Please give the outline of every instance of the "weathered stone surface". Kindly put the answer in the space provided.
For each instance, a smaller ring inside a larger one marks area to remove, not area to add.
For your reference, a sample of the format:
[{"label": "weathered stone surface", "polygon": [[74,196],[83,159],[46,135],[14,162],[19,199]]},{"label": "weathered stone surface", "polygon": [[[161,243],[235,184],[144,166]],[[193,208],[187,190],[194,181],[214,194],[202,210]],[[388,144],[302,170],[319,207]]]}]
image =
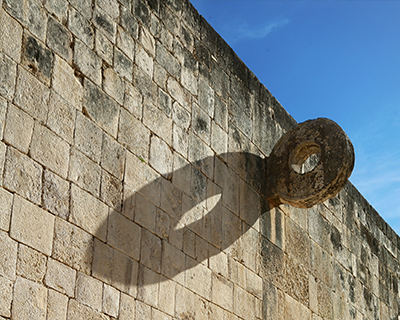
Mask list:
[{"label": "weathered stone surface", "polygon": [[68,29],[66,28],[51,17],[49,17],[47,28],[47,45],[63,58],[71,63],[72,59],[72,50],[71,46],[72,42],[72,36]]},{"label": "weathered stone surface", "polygon": [[7,111],[7,115],[5,120],[4,137],[5,141],[24,153],[27,153],[31,142],[32,132],[33,134],[34,119],[23,111],[15,106],[10,104]]},{"label": "weathered stone surface", "polygon": [[[11,315],[11,307],[13,294],[13,282],[10,280],[0,275],[0,314],[1,316],[10,317]],[[0,317],[1,319],[5,319],[1,317]]]},{"label": "weathered stone surface", "polygon": [[53,290],[49,289],[48,293],[47,304],[47,320],[65,320],[67,315],[68,297],[64,295]]},{"label": "weathered stone surface", "polygon": [[69,211],[70,193],[69,182],[62,179],[53,173],[45,169],[43,183],[43,204],[46,209],[64,219],[67,219],[69,215]]},{"label": "weathered stone surface", "polygon": [[150,146],[150,156],[149,163],[153,168],[167,179],[171,179],[172,165],[173,158],[172,156],[172,152],[170,148],[164,141],[160,139],[156,136],[152,136]]},{"label": "weathered stone surface", "polygon": [[16,270],[17,274],[23,277],[36,282],[41,282],[45,275],[46,271],[47,257],[43,254],[31,248],[24,245],[20,244],[18,249],[18,253],[17,268]]},{"label": "weathered stone surface", "polygon": [[7,150],[4,173],[4,186],[8,189],[17,193],[35,203],[39,204],[41,203],[42,181],[42,167],[25,155],[14,149],[8,146]]},{"label": "weathered stone surface", "polygon": [[78,272],[76,284],[76,300],[96,310],[101,311],[102,307],[102,301],[103,287],[102,283],[98,280],[94,278],[83,273]]},{"label": "weathered stone surface", "polygon": [[8,233],[0,231],[0,253],[3,258],[0,262],[0,275],[10,280],[15,280],[16,269],[17,255],[17,242],[13,240],[9,237]]},{"label": "weathered stone surface", "polygon": [[139,46],[138,45],[136,49],[135,60],[136,63],[149,77],[153,77],[153,58],[145,51],[143,47]]},{"label": "weathered stone surface", "polygon": [[44,5],[48,11],[56,16],[56,17],[61,23],[65,25],[67,21],[67,17],[68,5],[69,4],[64,1],[60,0],[46,0]]},{"label": "weathered stone surface", "polygon": [[117,0],[98,0],[96,3],[101,9],[109,14],[113,19],[117,19],[119,16],[119,4]]},{"label": "weathered stone surface", "polygon": [[32,137],[32,142],[30,148],[30,154],[32,158],[51,170],[60,175],[61,177],[66,178],[68,170],[70,145],[63,140],[57,136],[45,127],[36,123]]},{"label": "weathered stone surface", "polygon": [[104,320],[108,320],[108,317],[93,309],[80,303],[75,300],[71,299],[68,305],[68,309],[67,320],[82,319]]},{"label": "weathered stone surface", "polygon": [[118,136],[117,135],[119,110],[118,104],[102,91],[95,85],[89,81],[85,80],[85,87],[84,106],[89,117],[108,133],[114,137]]},{"label": "weathered stone surface", "polygon": [[174,151],[175,151],[179,153],[187,159],[188,153],[189,139],[189,135],[188,131],[182,128],[174,123],[173,126],[173,140],[172,144]]},{"label": "weathered stone surface", "polygon": [[44,286],[23,278],[18,277],[15,283],[14,288],[14,297],[12,305],[12,318],[18,320],[29,319],[46,320],[47,290]]},{"label": "weathered stone surface", "polygon": [[168,74],[169,73],[177,79],[180,79],[181,70],[181,66],[175,57],[172,56],[160,42],[156,42],[156,61],[167,70]]},{"label": "weathered stone surface", "polygon": [[0,10],[0,24],[2,27],[0,31],[0,47],[5,54],[10,57],[16,62],[20,62],[21,49],[22,31],[23,31],[21,26],[3,10]]},{"label": "weathered stone surface", "polygon": [[101,160],[101,166],[120,180],[122,180],[124,174],[125,164],[125,157],[126,152],[124,148],[113,139],[106,134],[104,134],[103,137],[102,151]]},{"label": "weathered stone surface", "polygon": [[119,104],[123,104],[124,99],[125,87],[125,83],[117,74],[112,68],[107,68],[103,73],[103,83],[104,91],[117,101]]},{"label": "weathered stone surface", "polygon": [[192,107],[192,128],[193,132],[197,135],[208,145],[210,145],[211,131],[211,118],[201,109],[195,104],[193,104]]},{"label": "weathered stone surface", "polygon": [[0,188],[0,229],[5,231],[9,231],[10,225],[11,214],[13,201],[13,194],[9,192],[2,188]]},{"label": "weathered stone surface", "polygon": [[139,265],[139,274],[138,299],[143,302],[150,306],[157,308],[158,306],[158,284],[160,280],[160,275],[153,271],[140,264]]},{"label": "weathered stone surface", "polygon": [[89,274],[91,269],[93,244],[93,237],[86,232],[70,223],[58,218],[57,217],[55,223],[53,252],[52,257],[79,271]]},{"label": "weathered stone surface", "polygon": [[143,98],[139,91],[129,83],[127,81],[125,84],[125,91],[124,102],[123,104],[126,109],[127,110],[133,115],[137,118],[141,120],[142,116],[143,102]]},{"label": "weathered stone surface", "polygon": [[134,74],[134,86],[139,89],[139,90],[143,96],[151,101],[155,101],[157,97],[158,93],[158,89],[156,84],[151,77],[150,77],[140,68],[136,66],[135,66],[133,74]]},{"label": "weathered stone surface", "polygon": [[75,282],[76,276],[76,271],[73,269],[57,261],[50,258],[48,261],[47,268],[46,276],[44,281],[47,286],[52,288],[60,292],[69,296],[70,297],[74,297]]},{"label": "weathered stone surface", "polygon": [[86,19],[90,19],[92,16],[92,2],[89,0],[69,0],[70,4],[82,14]]},{"label": "weathered stone surface", "polygon": [[189,111],[191,110],[190,99],[189,95],[188,95],[177,81],[170,77],[167,82],[167,87],[168,91],[174,99],[178,101],[179,104]]},{"label": "weathered stone surface", "polygon": [[120,23],[123,28],[135,39],[139,38],[138,37],[139,26],[135,17],[131,14],[129,10],[124,7],[121,7],[120,16]]},{"label": "weathered stone surface", "polygon": [[94,47],[93,46],[94,40],[94,32],[92,27],[88,20],[82,15],[72,7],[71,7],[69,11],[68,18],[69,16],[68,24],[69,30],[85,44],[90,48]]},{"label": "weathered stone surface", "polygon": [[114,64],[113,63],[114,58],[113,45],[106,37],[101,31],[96,30],[95,39],[95,49],[100,58],[101,58],[105,61],[110,65]]},{"label": "weathered stone surface", "polygon": [[95,52],[91,51],[89,47],[88,47],[82,42],[76,39],[74,47],[74,62],[83,74],[84,74],[92,81],[100,87],[102,81],[101,66],[102,64],[100,59]]},{"label": "weathered stone surface", "polygon": [[108,216],[108,207],[104,204],[88,193],[79,188],[72,184],[71,189],[71,210],[69,218],[69,221],[81,227],[86,231],[104,241],[105,241],[107,232],[106,223]]},{"label": "weathered stone surface", "polygon": [[123,186],[121,181],[104,171],[103,170],[102,174],[100,194],[100,199],[104,202],[110,207],[119,212],[121,211],[122,203]]},{"label": "weathered stone surface", "polygon": [[103,303],[102,308],[103,312],[109,315],[114,317],[118,317],[119,309],[120,298],[120,294],[119,291],[112,287],[108,285],[104,285],[103,294]]},{"label": "weathered stone surface", "polygon": [[7,102],[4,98],[0,97],[0,140],[3,140],[3,137],[5,125],[5,121],[7,110]]},{"label": "weathered stone surface", "polygon": [[130,320],[134,319],[136,303],[135,305],[135,299],[123,293],[122,292],[120,300],[119,319],[122,320]]},{"label": "weathered stone surface", "polygon": [[214,115],[214,107],[215,103],[214,92],[207,82],[202,78],[199,78],[198,88],[199,94],[199,106],[211,117],[215,116]]},{"label": "weathered stone surface", "polygon": [[144,99],[143,112],[143,123],[154,132],[168,144],[171,145],[172,143],[172,120],[167,116],[163,113],[159,112],[159,109],[156,108],[153,103],[146,99]]},{"label": "weathered stone surface", "polygon": [[22,198],[18,196],[14,197],[14,202],[10,232],[10,236],[15,239],[30,246],[47,255],[50,255],[52,250],[54,227],[54,216],[36,206]]},{"label": "weathered stone surface", "polygon": [[0,56],[0,94],[7,99],[10,100],[14,97],[16,78],[16,64],[9,58],[5,55],[1,53]]},{"label": "weathered stone surface", "polygon": [[114,67],[115,71],[130,82],[132,82],[133,73],[133,62],[121,51],[115,48],[114,53]]},{"label": "weathered stone surface", "polygon": [[135,42],[129,33],[125,31],[122,27],[118,27],[117,34],[117,46],[127,55],[129,59],[133,61],[134,60],[135,52]]},{"label": "weathered stone surface", "polygon": [[98,7],[95,7],[92,20],[94,24],[98,29],[103,31],[106,36],[111,42],[115,43],[116,31],[116,25],[112,18],[109,16],[110,15]]},{"label": "weathered stone surface", "polygon": [[212,278],[212,289],[213,287],[211,301],[229,311],[233,312],[234,296],[234,285],[230,282],[221,276],[213,275]]}]

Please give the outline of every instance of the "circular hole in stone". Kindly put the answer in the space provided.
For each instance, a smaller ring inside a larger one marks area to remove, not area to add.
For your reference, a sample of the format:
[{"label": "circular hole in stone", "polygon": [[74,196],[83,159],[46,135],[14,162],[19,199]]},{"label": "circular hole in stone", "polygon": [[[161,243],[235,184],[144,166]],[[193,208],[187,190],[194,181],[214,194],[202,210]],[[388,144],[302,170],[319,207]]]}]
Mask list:
[{"label": "circular hole in stone", "polygon": [[294,171],[300,174],[304,174],[312,171],[318,164],[320,160],[321,153],[321,149],[318,144],[312,141],[305,141],[298,146],[291,155],[290,160],[291,166]]}]

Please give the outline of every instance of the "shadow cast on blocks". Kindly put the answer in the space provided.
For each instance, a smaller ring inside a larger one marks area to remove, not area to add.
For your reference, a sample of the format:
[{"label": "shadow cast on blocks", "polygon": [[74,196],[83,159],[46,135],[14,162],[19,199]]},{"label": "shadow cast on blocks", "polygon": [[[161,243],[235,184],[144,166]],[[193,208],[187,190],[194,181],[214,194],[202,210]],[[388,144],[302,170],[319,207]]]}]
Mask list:
[{"label": "shadow cast on blocks", "polygon": [[[196,167],[190,164],[165,175],[169,179],[159,176],[138,190],[131,186],[134,191],[123,201],[122,206],[111,211],[108,218],[98,229],[94,242],[94,248],[87,251],[88,258],[92,256],[92,275],[128,294],[134,293],[138,288],[172,279],[179,283],[184,284],[185,271],[201,264],[208,266],[209,259],[223,251],[228,252],[231,257],[239,261],[243,260],[243,254],[248,255],[240,238],[254,225],[261,214],[269,210],[265,196],[266,159],[249,153],[237,152],[208,157],[195,163]],[[251,184],[243,182],[220,158],[227,159],[229,163],[234,163],[246,173],[245,179]],[[198,168],[208,167],[215,168],[214,182],[207,178]],[[150,167],[143,163],[144,175]],[[255,253],[259,248],[252,248]],[[256,231],[255,236],[260,237]]]}]

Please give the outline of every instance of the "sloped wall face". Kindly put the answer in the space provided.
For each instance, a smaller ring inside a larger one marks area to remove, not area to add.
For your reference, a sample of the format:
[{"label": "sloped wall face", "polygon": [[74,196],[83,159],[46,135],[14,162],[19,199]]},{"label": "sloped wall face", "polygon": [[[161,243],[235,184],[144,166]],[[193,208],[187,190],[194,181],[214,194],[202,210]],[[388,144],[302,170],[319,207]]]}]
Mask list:
[{"label": "sloped wall face", "polygon": [[265,199],[266,159],[279,138],[296,123],[190,4],[183,0],[69,0],[0,0],[0,319],[210,319],[308,319],[398,319],[397,236],[350,184],[336,198],[308,210],[301,210],[284,205],[271,209]]}]

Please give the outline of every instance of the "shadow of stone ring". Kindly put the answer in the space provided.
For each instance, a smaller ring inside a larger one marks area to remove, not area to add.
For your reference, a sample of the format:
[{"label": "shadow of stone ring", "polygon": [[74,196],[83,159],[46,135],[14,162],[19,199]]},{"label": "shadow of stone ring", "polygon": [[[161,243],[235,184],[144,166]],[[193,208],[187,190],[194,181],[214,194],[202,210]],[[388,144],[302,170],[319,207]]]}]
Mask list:
[{"label": "shadow of stone ring", "polygon": [[309,208],[337,195],[345,185],[353,170],[355,158],[353,145],[348,137],[338,124],[331,120],[324,118],[319,118],[301,123],[284,134],[273,149],[267,163],[267,197],[269,202],[274,205],[285,203],[301,208]]}]

